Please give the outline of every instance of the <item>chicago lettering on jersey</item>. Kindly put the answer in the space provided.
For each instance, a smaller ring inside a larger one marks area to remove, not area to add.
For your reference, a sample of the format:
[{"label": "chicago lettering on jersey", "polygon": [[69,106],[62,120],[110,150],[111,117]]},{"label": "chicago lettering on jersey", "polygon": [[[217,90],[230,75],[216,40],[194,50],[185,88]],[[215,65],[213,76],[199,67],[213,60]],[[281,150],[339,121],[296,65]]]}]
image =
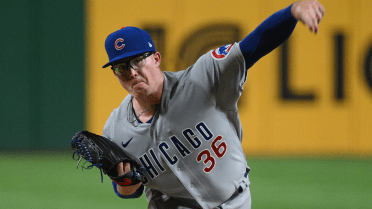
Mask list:
[{"label": "chicago lettering on jersey", "polygon": [[[182,136],[187,140],[181,140],[175,135],[171,136],[169,141],[164,141],[157,146],[164,160],[168,161],[168,162],[172,167],[174,165],[180,160],[179,157],[185,158],[191,154],[192,152],[199,151],[200,148],[203,148],[197,156],[195,160],[196,163],[201,163],[201,162],[205,165],[204,172],[208,173],[212,171],[216,163],[215,159],[211,153],[212,153],[219,158],[223,157],[225,155],[227,148],[226,142],[222,141],[222,136],[220,135],[215,138],[210,145],[211,149],[207,146],[202,147],[203,141],[200,139],[204,139],[204,141],[208,141],[213,138],[214,135],[204,122],[200,122],[195,126],[195,130],[188,128],[182,131]],[[155,178],[165,171],[165,169],[161,162],[156,155],[153,149],[149,149],[146,153],[139,157],[140,162],[146,169],[151,179]],[[179,155],[175,155],[171,156],[169,150],[175,149]],[[187,143],[194,149],[189,149],[185,143]],[[146,179],[144,183],[145,185],[148,181]]]}]

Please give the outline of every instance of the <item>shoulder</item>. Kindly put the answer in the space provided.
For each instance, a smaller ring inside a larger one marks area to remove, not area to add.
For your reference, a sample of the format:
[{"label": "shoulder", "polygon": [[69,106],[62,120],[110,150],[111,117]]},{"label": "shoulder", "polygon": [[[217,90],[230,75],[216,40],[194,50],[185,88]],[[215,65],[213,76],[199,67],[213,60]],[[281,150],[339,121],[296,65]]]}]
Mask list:
[{"label": "shoulder", "polygon": [[163,91],[168,91],[173,88],[179,86],[180,83],[184,82],[184,81],[188,74],[188,69],[186,70],[184,70],[176,72],[167,71],[163,72],[164,74],[164,87]]},{"label": "shoulder", "polygon": [[128,94],[124,99],[121,104],[120,104],[118,108],[114,109],[109,118],[110,119],[112,117],[120,117],[125,116],[121,113],[125,113],[129,103],[130,103],[131,99],[131,95]]},{"label": "shoulder", "polygon": [[221,46],[208,52],[203,55],[191,66],[187,69],[184,77],[188,79],[192,82],[202,86],[206,86],[208,88],[215,88],[217,84],[222,80],[220,79],[226,76],[226,75],[230,77],[233,75],[239,77],[244,74],[245,70],[245,60],[240,48],[240,43],[234,43]]},{"label": "shoulder", "polygon": [[190,70],[192,74],[194,74],[198,79],[202,74],[211,75],[215,75],[215,73],[223,73],[224,71],[228,71],[235,70],[238,63],[239,67],[244,65],[245,60],[240,47],[240,43],[234,43],[230,44],[227,44],[214,49],[209,51],[200,57],[195,63]]}]

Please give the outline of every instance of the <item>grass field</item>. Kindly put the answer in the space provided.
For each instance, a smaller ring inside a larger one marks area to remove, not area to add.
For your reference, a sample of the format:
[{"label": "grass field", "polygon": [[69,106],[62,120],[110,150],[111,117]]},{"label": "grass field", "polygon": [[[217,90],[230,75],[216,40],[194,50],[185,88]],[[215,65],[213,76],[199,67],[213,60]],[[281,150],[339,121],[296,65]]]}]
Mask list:
[{"label": "grass field", "polygon": [[[290,209],[294,208],[305,209],[350,209],[367,209],[372,208],[372,158],[366,158],[310,158],[298,157],[266,158],[252,157],[247,159],[251,170],[250,176],[252,197],[252,208],[259,209],[270,209],[275,208]],[[76,169],[76,161],[71,160],[72,152],[43,152],[21,153],[0,152],[0,167],[1,171],[0,190],[0,208],[13,209],[23,208],[36,209],[42,208],[55,209],[67,208],[72,209],[93,209],[114,208],[137,209],[147,208],[147,203],[143,194],[140,199],[126,200],[118,198],[113,192],[110,180],[105,176],[102,184],[99,170],[95,168],[87,170]]]}]

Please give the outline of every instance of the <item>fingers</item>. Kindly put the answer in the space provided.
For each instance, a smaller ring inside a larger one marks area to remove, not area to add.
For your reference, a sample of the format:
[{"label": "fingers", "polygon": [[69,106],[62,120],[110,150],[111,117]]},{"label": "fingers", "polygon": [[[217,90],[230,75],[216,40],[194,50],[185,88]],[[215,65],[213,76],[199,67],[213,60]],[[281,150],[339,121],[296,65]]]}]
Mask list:
[{"label": "fingers", "polygon": [[309,21],[309,27],[314,33],[318,33],[319,27],[318,25],[321,21],[324,15],[325,11],[324,7],[317,1],[315,0],[308,0],[309,5],[307,9],[309,16],[308,15]]},{"label": "fingers", "polygon": [[325,14],[325,9],[318,1],[319,5],[319,9],[318,7],[320,14],[321,12],[322,18]]},{"label": "fingers", "polygon": [[117,166],[117,172],[119,176],[123,175],[131,170],[130,163],[125,163],[124,165],[122,161],[121,164],[120,162]]},{"label": "fingers", "polygon": [[319,28],[318,25],[320,21],[318,18],[316,18],[318,14],[316,10],[315,9],[313,10],[309,10],[307,15],[305,17],[307,18],[303,20],[307,22],[304,22],[312,32],[317,33]]},{"label": "fingers", "polygon": [[320,26],[318,26],[322,19],[325,13],[325,9],[318,1],[314,0],[305,0],[307,1],[298,2],[294,4],[293,3],[292,13],[294,17],[304,23],[312,32],[317,33],[318,33],[319,27]]},{"label": "fingers", "polygon": [[118,164],[117,167],[117,172],[119,176],[126,174],[125,173],[124,166],[122,162]]},{"label": "fingers", "polygon": [[125,163],[124,168],[124,173],[126,173],[130,171],[131,170],[130,165],[130,163]]},{"label": "fingers", "polygon": [[325,11],[324,7],[320,4],[318,5],[316,5],[318,6],[314,8],[315,12],[315,14],[317,21],[318,25],[320,23],[325,13]]},{"label": "fingers", "polygon": [[321,4],[320,7],[315,7],[313,11],[314,13],[312,20],[313,22],[313,26],[314,26],[312,31],[316,33],[318,33],[319,28],[318,24],[319,25],[324,15],[325,11],[323,6]]}]

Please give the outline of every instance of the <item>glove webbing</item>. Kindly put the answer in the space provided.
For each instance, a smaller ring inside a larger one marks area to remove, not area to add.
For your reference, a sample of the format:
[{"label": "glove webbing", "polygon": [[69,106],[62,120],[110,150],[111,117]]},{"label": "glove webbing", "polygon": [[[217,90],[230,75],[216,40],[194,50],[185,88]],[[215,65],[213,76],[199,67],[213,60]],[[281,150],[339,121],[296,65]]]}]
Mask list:
[{"label": "glove webbing", "polygon": [[[77,166],[77,170],[78,168],[80,163],[83,158],[86,159],[85,163],[81,166],[83,171],[84,168],[85,169],[90,169],[94,167],[95,166],[100,169],[101,177],[101,181],[103,184],[103,179],[102,164],[100,163],[94,163],[93,158],[90,154],[89,150],[85,141],[83,143],[84,136],[79,134],[77,134],[73,137],[72,142],[77,144],[76,148],[78,149],[73,154],[72,158],[75,160],[75,153],[79,156]],[[88,167],[84,167],[84,165],[88,162],[92,163]],[[101,156],[102,152],[100,150],[99,153],[99,157],[100,161],[102,159]]]}]

